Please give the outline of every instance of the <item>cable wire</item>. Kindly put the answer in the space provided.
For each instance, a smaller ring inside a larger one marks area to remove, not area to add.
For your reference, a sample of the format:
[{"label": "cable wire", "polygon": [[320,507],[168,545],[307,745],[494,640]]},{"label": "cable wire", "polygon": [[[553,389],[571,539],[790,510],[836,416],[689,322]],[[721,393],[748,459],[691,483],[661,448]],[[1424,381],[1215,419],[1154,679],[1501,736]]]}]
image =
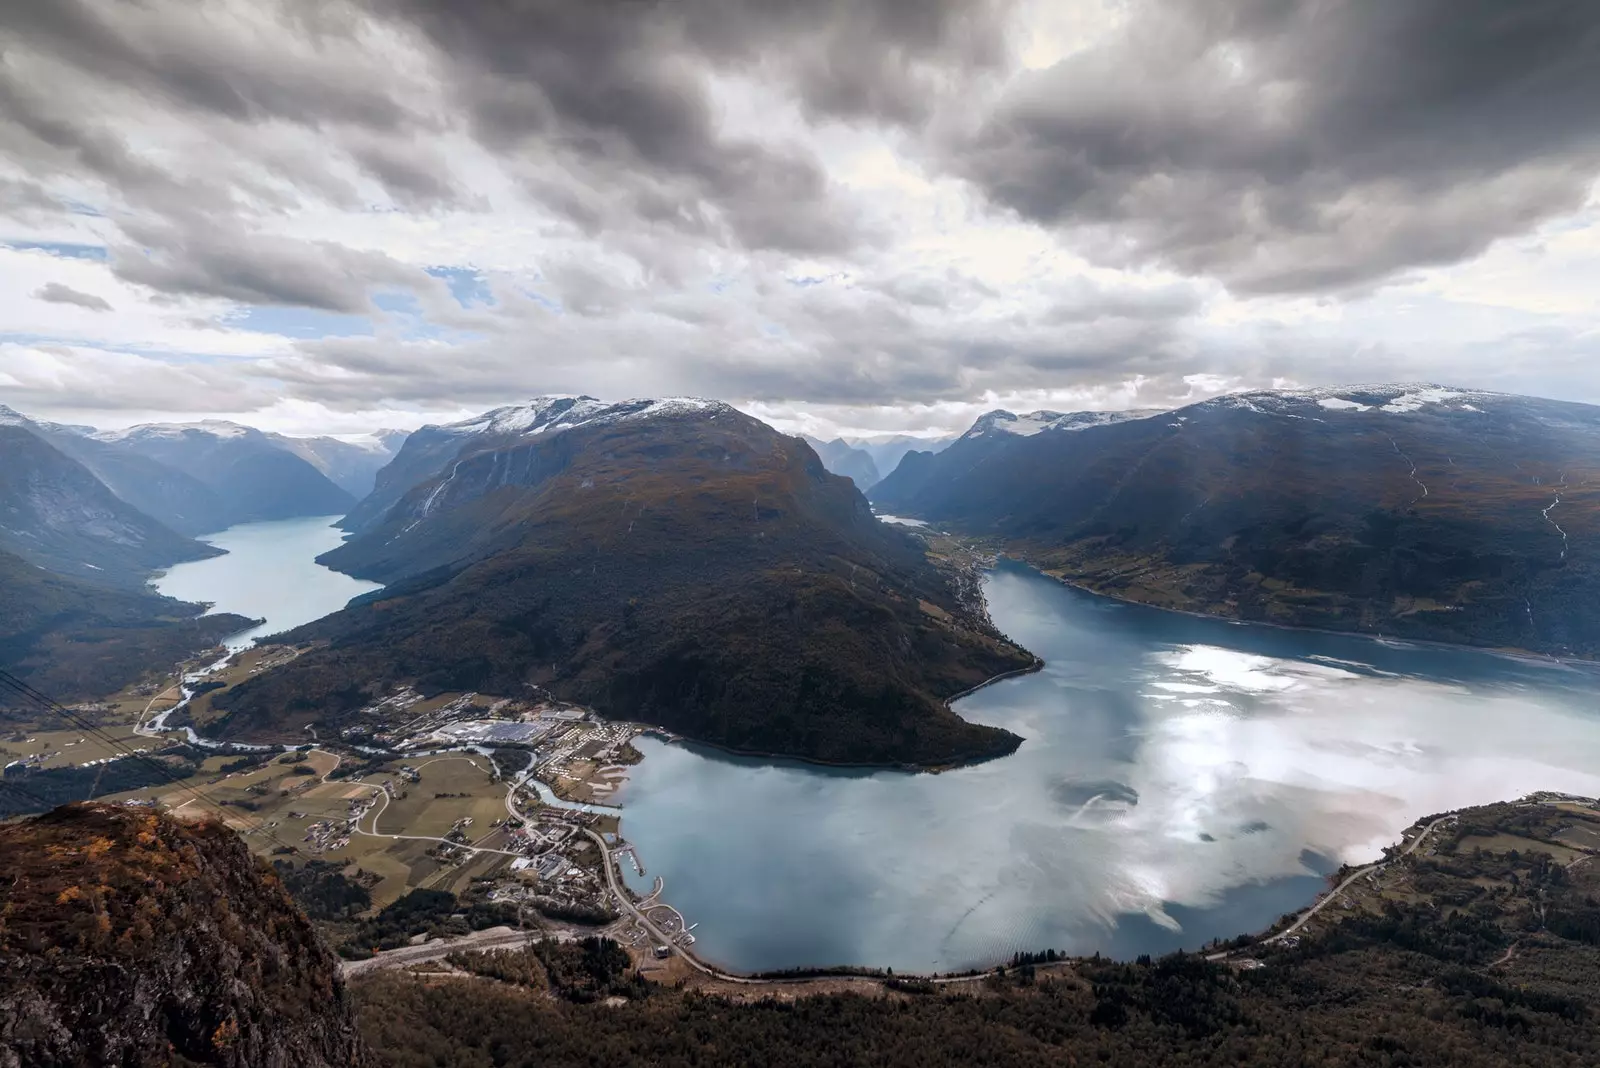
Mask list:
[{"label": "cable wire", "polygon": [[100,727],[5,670],[0,668],[0,686],[24,697],[98,739],[127,758],[136,759],[152,769],[171,785],[192,794],[194,798],[211,807],[224,818],[231,817],[245,824],[251,833],[259,834],[283,848],[297,854],[301,853],[298,847],[284,841],[260,821],[253,817],[229,811],[225,805],[208,795],[198,787],[185,782],[173,774],[166,764],[130,747]]}]

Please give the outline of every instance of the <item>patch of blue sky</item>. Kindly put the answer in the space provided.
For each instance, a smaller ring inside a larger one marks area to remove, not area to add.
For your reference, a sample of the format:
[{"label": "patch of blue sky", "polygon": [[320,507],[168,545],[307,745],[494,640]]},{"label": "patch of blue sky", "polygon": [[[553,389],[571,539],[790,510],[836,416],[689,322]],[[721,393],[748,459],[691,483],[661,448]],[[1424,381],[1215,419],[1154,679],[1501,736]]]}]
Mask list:
[{"label": "patch of blue sky", "polygon": [[108,259],[107,246],[62,242],[22,241],[5,241],[4,246],[10,249],[21,251],[41,251],[58,257],[104,261]]},{"label": "patch of blue sky", "polygon": [[15,344],[41,347],[52,346],[79,348],[134,355],[174,365],[205,364],[249,363],[256,357],[225,353],[211,353],[200,351],[176,351],[138,343],[114,342],[90,338],[67,337],[60,335],[46,335],[15,331],[0,331],[0,344]]},{"label": "patch of blue sky", "polygon": [[374,305],[383,311],[392,315],[409,316],[422,316],[422,308],[415,296],[409,293],[397,291],[375,293],[372,298]]},{"label": "patch of blue sky", "polygon": [[373,336],[376,332],[372,319],[368,316],[329,312],[315,309],[278,306],[251,306],[227,317],[226,323],[229,327],[297,339],[315,339],[327,337]]},{"label": "patch of blue sky", "polygon": [[565,314],[565,309],[560,302],[534,290],[519,287],[519,292],[542,307],[558,315]]},{"label": "patch of blue sky", "polygon": [[434,266],[426,268],[427,273],[445,281],[451,293],[463,309],[478,306],[492,306],[497,303],[486,279],[476,268],[456,266]]}]

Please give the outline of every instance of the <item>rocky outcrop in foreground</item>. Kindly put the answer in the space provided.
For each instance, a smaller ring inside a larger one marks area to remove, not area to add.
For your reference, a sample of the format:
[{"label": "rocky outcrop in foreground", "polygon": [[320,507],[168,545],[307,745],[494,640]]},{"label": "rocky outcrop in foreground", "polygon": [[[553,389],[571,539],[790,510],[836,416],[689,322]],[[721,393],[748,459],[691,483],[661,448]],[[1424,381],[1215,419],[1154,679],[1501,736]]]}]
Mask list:
[{"label": "rocky outcrop in foreground", "polygon": [[152,811],[86,803],[68,805],[31,820],[0,827],[0,1067],[202,1064],[242,1068],[318,1068],[368,1064],[334,958],[278,882],[233,832],[217,823],[181,823]]}]

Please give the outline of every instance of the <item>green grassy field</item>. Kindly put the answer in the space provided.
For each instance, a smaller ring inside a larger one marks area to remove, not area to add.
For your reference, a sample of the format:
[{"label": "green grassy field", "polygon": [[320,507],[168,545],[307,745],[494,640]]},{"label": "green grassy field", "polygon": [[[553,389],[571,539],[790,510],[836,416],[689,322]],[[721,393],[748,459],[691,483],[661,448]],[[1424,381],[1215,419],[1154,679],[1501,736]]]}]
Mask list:
[{"label": "green grassy field", "polygon": [[[264,766],[219,777],[219,767],[236,757],[212,757],[203,764],[201,773],[186,782],[113,795],[106,800],[148,799],[184,816],[218,815],[260,854],[271,855],[280,842],[302,848],[309,827],[317,821],[347,818],[350,801],[373,797],[384,779],[392,779],[405,797],[390,801],[376,821],[368,814],[361,826],[385,835],[419,835],[442,838],[460,818],[471,816],[468,839],[491,848],[504,848],[504,835],[491,824],[505,816],[504,787],[493,781],[491,762],[483,756],[467,755],[426,758],[416,763],[396,761],[362,777],[362,781],[322,778],[337,765],[334,755],[313,749],[302,766],[312,768],[314,775],[297,775],[279,758]],[[438,843],[355,834],[345,848],[320,854],[324,859],[349,863],[351,875],[358,868],[380,877],[372,889],[373,904],[380,908],[415,887],[462,891],[473,876],[484,875],[502,866],[508,858],[495,854],[481,854],[461,865],[443,865],[427,854]],[[421,773],[420,783],[408,783],[398,777],[399,767],[408,763]],[[188,790],[197,787],[209,799],[225,806],[220,812]]]}]

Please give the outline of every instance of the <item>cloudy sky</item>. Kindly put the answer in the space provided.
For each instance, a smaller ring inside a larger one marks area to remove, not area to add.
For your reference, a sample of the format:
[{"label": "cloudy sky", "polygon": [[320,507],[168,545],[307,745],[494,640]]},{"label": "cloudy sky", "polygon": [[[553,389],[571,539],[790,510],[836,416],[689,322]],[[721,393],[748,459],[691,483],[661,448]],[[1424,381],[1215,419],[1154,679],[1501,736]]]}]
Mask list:
[{"label": "cloudy sky", "polygon": [[0,401],[37,416],[113,426],[151,419],[224,415],[291,432],[352,432],[453,417],[540,393],[718,395],[791,431],[950,431],[991,407],[1071,409],[1163,405],[1253,386],[1421,379],[1600,402],[1600,6],[1583,0],[800,0],[392,0],[293,2],[55,0],[7,5],[0,17]]}]

